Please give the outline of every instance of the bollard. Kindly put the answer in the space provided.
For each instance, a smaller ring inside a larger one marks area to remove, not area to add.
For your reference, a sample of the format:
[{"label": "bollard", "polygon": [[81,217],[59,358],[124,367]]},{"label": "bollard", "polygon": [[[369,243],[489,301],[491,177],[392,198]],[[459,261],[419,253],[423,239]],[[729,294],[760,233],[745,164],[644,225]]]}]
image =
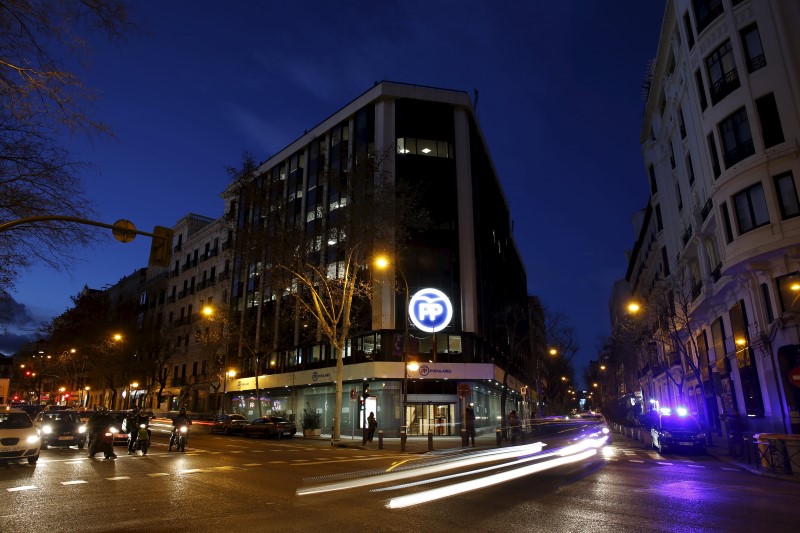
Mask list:
[{"label": "bollard", "polygon": [[405,427],[400,429],[400,450],[401,452],[405,452],[406,446],[406,442],[407,436],[406,429]]},{"label": "bollard", "polygon": [[382,450],[383,448],[384,431],[383,430],[379,430],[378,433],[378,449]]},{"label": "bollard", "polygon": [[501,429],[497,428],[499,429],[496,429],[496,441],[498,449],[500,447],[501,447],[502,440],[502,436]]},{"label": "bollard", "polygon": [[461,430],[462,446],[463,447],[467,447],[468,445],[468,441],[467,430],[462,428]]},{"label": "bollard", "polygon": [[428,451],[433,451],[433,432],[430,430],[429,429],[428,436]]}]

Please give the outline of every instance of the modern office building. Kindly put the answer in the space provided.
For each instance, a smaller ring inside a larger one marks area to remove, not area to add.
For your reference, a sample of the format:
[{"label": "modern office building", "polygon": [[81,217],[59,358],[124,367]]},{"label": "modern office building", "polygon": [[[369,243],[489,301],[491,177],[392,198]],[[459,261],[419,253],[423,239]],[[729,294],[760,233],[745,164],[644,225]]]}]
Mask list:
[{"label": "modern office building", "polygon": [[791,377],[800,375],[798,316],[800,306],[800,210],[798,195],[800,126],[800,3],[774,0],[668,0],[647,99],[641,137],[642,153],[651,195],[646,209],[636,217],[637,238],[629,259],[626,291],[617,286],[612,304],[612,321],[624,320],[625,292],[645,304],[661,281],[682,279],[690,300],[688,320],[676,333],[683,348],[656,341],[666,330],[656,325],[640,347],[636,372],[645,406],[652,400],[662,406],[684,403],[722,432],[728,423],[757,432],[800,433],[800,389]]},{"label": "modern office building", "polygon": [[[395,185],[403,184],[422,193],[420,205],[431,217],[426,228],[413,231],[407,244],[394,250],[394,271],[372,273],[375,284],[367,310],[356,318],[344,355],[342,431],[344,437],[360,428],[359,402],[365,387],[369,386],[368,410],[376,412],[380,428],[395,436],[405,419],[410,434],[458,434],[463,402],[474,403],[478,425],[493,429],[498,420],[505,367],[511,365],[507,384],[508,408],[529,409],[521,393],[531,382],[525,359],[509,352],[508,333],[500,325],[499,315],[512,306],[527,308],[526,274],[514,241],[508,206],[468,94],[462,92],[383,81],[375,85],[264,162],[253,173],[253,181],[272,202],[287,202],[290,220],[312,229],[349,206],[346,195],[339,196],[326,180],[333,172],[346,173],[356,158],[388,153],[382,167]],[[335,400],[336,356],[321,336],[305,338],[301,331],[309,326],[284,287],[269,287],[263,280],[262,264],[234,244],[233,273],[230,307],[235,313],[234,323],[245,324],[241,314],[260,325],[259,333],[247,333],[244,326],[228,360],[240,366],[240,375],[226,382],[227,406],[250,417],[278,412],[297,419],[307,405],[320,412],[323,427],[331,428]],[[424,293],[424,300],[450,310],[450,321],[442,322],[437,333],[426,328],[415,315],[415,295]],[[232,187],[226,193],[226,218],[242,223],[255,214]],[[334,276],[340,266],[335,242],[318,242],[319,267]],[[247,350],[259,336],[274,340],[268,348]],[[403,363],[405,349],[420,367],[409,370]],[[411,317],[405,307],[406,297],[411,299]],[[403,382],[409,383],[405,400],[401,391]]]}]

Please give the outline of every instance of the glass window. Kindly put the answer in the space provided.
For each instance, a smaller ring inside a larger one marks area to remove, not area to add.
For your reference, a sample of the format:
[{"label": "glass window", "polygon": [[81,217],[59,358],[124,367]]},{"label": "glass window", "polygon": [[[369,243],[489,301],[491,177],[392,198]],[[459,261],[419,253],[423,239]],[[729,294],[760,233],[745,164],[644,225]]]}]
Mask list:
[{"label": "glass window", "polygon": [[686,33],[686,37],[689,49],[693,48],[694,42],[695,42],[690,19],[689,13],[690,12],[686,11],[683,16],[684,25]]},{"label": "glass window", "polygon": [[417,139],[417,153],[420,155],[436,157],[437,155],[437,145],[435,141],[427,139]]},{"label": "glass window", "polygon": [[784,219],[791,218],[800,215],[800,206],[798,199],[795,182],[791,171],[774,177],[775,184],[782,217]]},{"label": "glass window", "polygon": [[693,5],[698,35],[701,32],[720,15],[724,12],[722,0],[694,0]]},{"label": "glass window", "polygon": [[726,168],[730,168],[731,166],[755,153],[752,136],[746,111],[744,106],[720,123],[719,128],[724,151],[724,157]]},{"label": "glass window", "polygon": [[734,196],[734,202],[739,231],[739,234],[743,234],[756,228],[765,225],[769,223],[768,211],[762,184],[759,182],[739,193]]},{"label": "glass window", "polygon": [[695,73],[695,77],[701,109],[701,111],[707,109],[707,101],[701,71],[698,69]]},{"label": "glass window", "polygon": [[719,178],[721,174],[721,169],[713,132],[708,134],[707,139],[712,165],[712,169],[715,179]]},{"label": "glass window", "polygon": [[796,313],[800,312],[800,273],[796,272],[776,279],[777,283],[779,295],[783,312],[787,312]]},{"label": "glass window", "polygon": [[754,24],[741,31],[741,37],[744,49],[748,72],[753,72],[767,65],[757,26]]},{"label": "glass window", "polygon": [[740,86],[740,83],[730,40],[727,40],[706,58],[706,63],[710,86],[712,102],[715,104]]},{"label": "glass window", "polygon": [[781,124],[780,117],[775,98],[772,92],[760,98],[756,99],[756,106],[762,131],[762,135],[765,147],[768,148],[784,142],[784,136]]}]

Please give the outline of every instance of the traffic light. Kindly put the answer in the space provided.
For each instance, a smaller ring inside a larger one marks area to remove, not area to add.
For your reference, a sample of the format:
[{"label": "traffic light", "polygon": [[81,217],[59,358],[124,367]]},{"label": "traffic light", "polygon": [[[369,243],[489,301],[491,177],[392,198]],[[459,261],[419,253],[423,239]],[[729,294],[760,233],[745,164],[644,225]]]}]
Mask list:
[{"label": "traffic light", "polygon": [[362,395],[362,399],[364,400],[370,396],[369,390],[369,386],[365,384]]},{"label": "traffic light", "polygon": [[154,226],[153,235],[151,239],[151,247],[148,266],[168,267],[170,264],[172,249],[172,244],[174,233],[172,229],[160,226]]}]

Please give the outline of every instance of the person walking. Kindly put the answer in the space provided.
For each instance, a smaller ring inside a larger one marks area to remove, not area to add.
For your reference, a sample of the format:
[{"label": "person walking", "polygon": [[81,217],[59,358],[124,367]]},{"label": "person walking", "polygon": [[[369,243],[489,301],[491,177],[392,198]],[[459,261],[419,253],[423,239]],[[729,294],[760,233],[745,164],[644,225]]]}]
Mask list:
[{"label": "person walking", "polygon": [[471,446],[475,448],[475,438],[476,434],[475,427],[475,412],[471,403],[466,409],[466,419],[467,441],[468,444],[471,438]]},{"label": "person walking", "polygon": [[370,412],[367,421],[368,425],[368,429],[367,442],[372,442],[377,425],[377,421],[375,417],[374,412]]}]

